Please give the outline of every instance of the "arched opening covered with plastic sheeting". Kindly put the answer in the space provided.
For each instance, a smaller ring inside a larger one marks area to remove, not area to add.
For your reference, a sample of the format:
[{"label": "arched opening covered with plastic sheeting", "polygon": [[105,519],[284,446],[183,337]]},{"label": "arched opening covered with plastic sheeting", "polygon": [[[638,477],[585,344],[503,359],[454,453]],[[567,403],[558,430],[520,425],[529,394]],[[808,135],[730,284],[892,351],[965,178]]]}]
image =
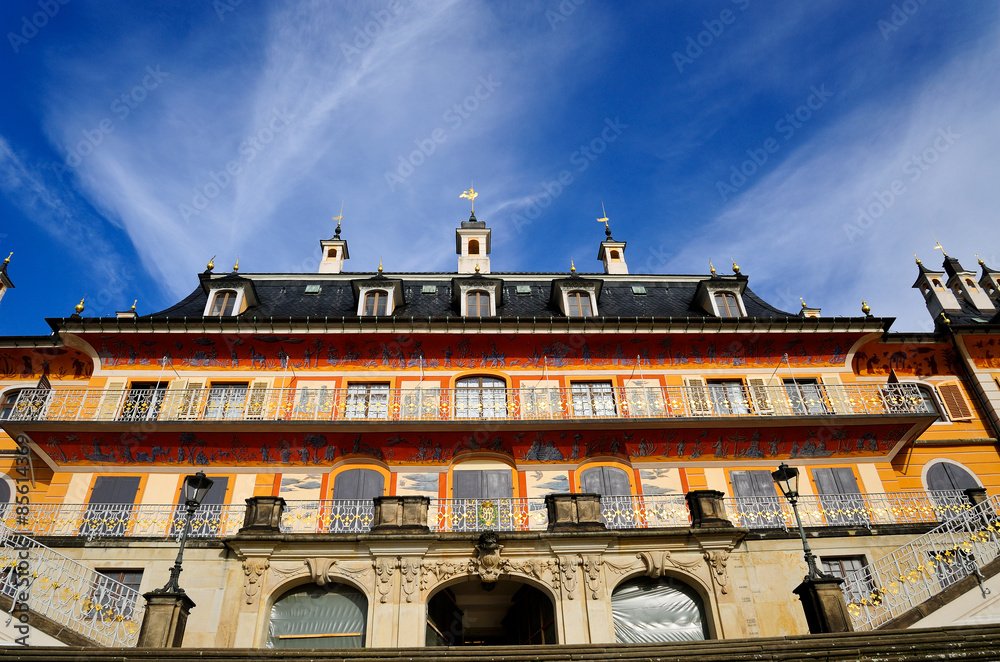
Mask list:
[{"label": "arched opening covered with plastic sheeting", "polygon": [[291,589],[272,605],[266,647],[282,649],[340,648],[358,648],[365,647],[368,601],[360,591],[348,585],[337,583],[329,583],[324,586],[310,584]]},{"label": "arched opening covered with plastic sheeting", "polygon": [[680,641],[705,640],[709,635],[703,602],[693,588],[669,577],[657,579],[643,577],[622,583],[614,590],[611,600],[616,641],[620,643],[650,643]]},{"label": "arched opening covered with plastic sheeting", "polygon": [[502,580],[487,586],[479,582],[464,581],[439,590],[428,600],[426,646],[521,645],[556,644],[554,603],[546,593],[528,584],[512,580]]}]

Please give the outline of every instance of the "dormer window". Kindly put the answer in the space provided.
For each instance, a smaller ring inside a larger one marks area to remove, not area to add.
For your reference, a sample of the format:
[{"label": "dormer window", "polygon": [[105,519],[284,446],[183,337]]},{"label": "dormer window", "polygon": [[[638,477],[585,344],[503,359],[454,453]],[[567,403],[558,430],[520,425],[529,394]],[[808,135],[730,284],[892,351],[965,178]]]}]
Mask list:
[{"label": "dormer window", "polygon": [[467,293],[466,298],[466,316],[471,317],[486,317],[491,316],[491,308],[490,295],[487,291],[475,290]]},{"label": "dormer window", "polygon": [[716,292],[714,295],[714,300],[717,311],[719,317],[726,318],[734,318],[741,317],[741,310],[736,295],[731,292]]},{"label": "dormer window", "polygon": [[389,293],[383,290],[370,290],[365,295],[364,301],[363,316],[382,316],[388,314],[388,309]]},{"label": "dormer window", "polygon": [[239,297],[239,293],[234,290],[219,290],[214,293],[208,315],[211,316],[233,316],[237,301]]},{"label": "dormer window", "polygon": [[580,290],[575,290],[567,293],[567,316],[572,317],[589,317],[593,316],[593,308],[589,292]]}]

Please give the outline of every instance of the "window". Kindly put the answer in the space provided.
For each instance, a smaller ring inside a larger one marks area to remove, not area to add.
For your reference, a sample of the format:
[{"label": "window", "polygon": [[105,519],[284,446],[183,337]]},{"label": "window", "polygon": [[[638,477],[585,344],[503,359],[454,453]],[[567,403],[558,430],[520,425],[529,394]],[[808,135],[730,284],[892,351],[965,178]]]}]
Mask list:
[{"label": "window", "polygon": [[977,289],[975,284],[972,280],[967,278],[965,281],[967,287],[971,292],[975,292]]},{"label": "window", "polygon": [[158,418],[167,388],[167,382],[132,382],[125,396],[119,419],[130,421],[154,420]]},{"label": "window", "polygon": [[748,415],[750,411],[750,401],[742,380],[708,380],[707,385],[710,401],[716,416],[731,416]]},{"label": "window", "polygon": [[616,413],[615,399],[611,382],[576,382],[571,385],[571,390],[574,416],[578,418],[601,417],[614,417]]},{"label": "window", "polygon": [[387,419],[388,413],[389,383],[361,383],[359,384],[349,384],[347,391],[347,404],[345,414],[347,419]]},{"label": "window", "polygon": [[457,380],[455,392],[455,418],[462,419],[486,419],[505,418],[507,414],[507,396],[505,380],[491,377],[471,377]]},{"label": "window", "polygon": [[846,602],[859,604],[866,600],[871,600],[875,590],[871,575],[865,572],[866,563],[864,556],[848,556],[846,557],[822,557],[821,562],[823,572],[845,580],[842,586]]},{"label": "window", "polygon": [[470,317],[486,317],[490,316],[490,296],[486,291],[472,291],[467,293],[466,298],[467,307],[466,310],[466,315]]},{"label": "window", "polygon": [[823,415],[829,413],[829,410],[822,387],[816,379],[784,379],[783,382],[785,391],[794,414],[803,415]]},{"label": "window", "polygon": [[961,466],[955,463],[947,461],[943,461],[931,465],[926,474],[925,480],[928,491],[956,491],[982,487],[971,473]]},{"label": "window", "polygon": [[328,582],[323,586],[310,584],[292,589],[277,600],[271,609],[266,647],[272,649],[328,648],[360,648],[365,646],[366,640],[365,634],[368,610],[368,599],[358,590],[341,583]]},{"label": "window", "polygon": [[143,573],[142,570],[105,569],[96,571],[96,577],[90,598],[90,608],[86,616],[98,620],[116,621],[119,616],[125,620],[131,620],[133,616]]},{"label": "window", "polygon": [[783,528],[786,524],[782,507],[782,499],[777,496],[776,487],[770,472],[765,470],[730,471],[730,478],[740,526],[753,525],[760,528]]},{"label": "window", "polygon": [[[223,507],[225,505],[228,488],[229,476],[207,476],[213,481],[212,485],[196,511],[191,523],[189,535],[203,535],[212,536],[224,529],[221,522]],[[183,478],[181,478],[181,488],[172,524],[172,536],[179,535],[184,524],[186,513],[186,504],[182,484]]]},{"label": "window", "polygon": [[244,410],[249,390],[249,382],[214,382],[209,390],[204,417],[207,420],[238,420],[244,418]]},{"label": "window", "polygon": [[708,639],[707,621],[702,600],[694,589],[669,577],[654,578],[643,577],[622,583],[614,589],[610,600],[616,641],[620,643],[647,644],[657,642],[695,641]]},{"label": "window", "polygon": [[869,517],[865,502],[861,495],[852,469],[845,467],[812,469],[813,480],[817,490],[827,523],[831,525],[868,525]]},{"label": "window", "polygon": [[936,279],[932,279],[932,283],[933,287],[937,290],[941,291],[945,290],[940,281],[940,280],[935,278]]},{"label": "window", "polygon": [[468,243],[468,255],[478,255],[480,252],[480,247],[478,239],[470,239]]},{"label": "window", "polygon": [[509,530],[518,527],[520,514],[514,511],[512,499],[513,493],[510,469],[500,469],[498,470],[454,470],[452,474],[452,492],[453,500],[451,529],[455,531],[500,530]]},{"label": "window", "polygon": [[0,402],[0,420],[7,420],[12,418],[15,410],[15,404],[21,391],[17,390],[6,392]]},{"label": "window", "polygon": [[96,478],[80,529],[80,534],[89,537],[109,536],[116,537],[123,536],[131,526],[133,505],[140,486],[140,476],[100,476]]},{"label": "window", "polygon": [[335,258],[337,255],[337,249],[335,248],[330,248],[327,254],[329,258]]},{"label": "window", "polygon": [[951,420],[967,420],[972,418],[972,410],[964,396],[958,382],[951,382],[938,385],[937,389],[941,397],[943,403]]},{"label": "window", "polygon": [[714,299],[719,317],[728,318],[740,317],[741,313],[737,299],[733,293],[727,292],[718,292],[714,294]]},{"label": "window", "polygon": [[590,467],[582,472],[580,478],[581,493],[593,493],[601,496],[601,504],[602,518],[608,528],[635,528],[638,505],[633,502],[628,474],[621,468],[605,466]]},{"label": "window", "polygon": [[388,300],[389,296],[387,292],[382,290],[374,290],[365,293],[363,313],[364,316],[379,316],[387,314]]},{"label": "window", "polygon": [[617,249],[612,249],[610,252],[611,261],[616,262],[620,261],[621,259],[620,253]]},{"label": "window", "polygon": [[384,475],[376,470],[358,468],[344,471],[336,475],[334,481],[333,500],[358,500],[369,501],[384,494]]},{"label": "window", "polygon": [[590,297],[589,293],[585,291],[572,291],[567,294],[568,307],[567,305],[567,315],[570,317],[589,317],[593,315]]},{"label": "window", "polygon": [[209,312],[209,316],[233,316],[234,310],[238,295],[235,290],[222,290],[215,292]]}]

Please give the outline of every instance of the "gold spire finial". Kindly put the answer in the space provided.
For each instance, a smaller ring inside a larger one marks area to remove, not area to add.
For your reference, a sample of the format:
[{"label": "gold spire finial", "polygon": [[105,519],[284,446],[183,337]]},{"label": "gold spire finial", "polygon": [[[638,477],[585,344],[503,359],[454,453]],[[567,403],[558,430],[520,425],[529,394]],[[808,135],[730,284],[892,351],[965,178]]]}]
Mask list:
[{"label": "gold spire finial", "polygon": [[137,299],[135,299],[130,309],[133,313],[136,311]]},{"label": "gold spire finial", "polygon": [[331,218],[334,220],[338,222],[338,227],[340,226],[340,222],[343,218],[343,200],[341,205],[340,212],[337,216]]},{"label": "gold spire finial", "polygon": [[862,306],[861,310],[865,316],[870,316],[871,309],[870,308],[864,299],[862,302]]},{"label": "gold spire finial", "polygon": [[470,199],[471,204],[471,210],[474,214],[474,201],[476,197],[480,194],[474,190],[474,186],[470,185],[470,189],[468,191],[464,191],[460,196],[460,198]]},{"label": "gold spire finial", "polygon": [[732,263],[732,267],[733,271],[736,275],[740,273],[740,268],[735,261],[733,258]]},{"label": "gold spire finial", "polygon": [[922,262],[916,254],[914,253],[915,262],[917,265],[921,265],[922,263]]},{"label": "gold spire finial", "polygon": [[716,270],[711,259],[710,260],[710,272],[713,276],[714,275],[716,274]]},{"label": "gold spire finial", "polygon": [[571,257],[571,270],[570,268],[571,273],[575,273],[576,271],[575,265],[573,260]]},{"label": "gold spire finial", "polygon": [[804,310],[805,309],[808,307],[803,298],[801,296],[800,298],[801,306]]},{"label": "gold spire finial", "polygon": [[380,255],[380,259],[378,267],[378,273],[381,274],[382,274],[383,270],[383,267],[382,258]]},{"label": "gold spire finial", "polygon": [[947,258],[947,254],[942,246],[940,242],[932,232],[932,237],[934,237],[936,242],[934,249],[939,250],[941,250],[943,256]]},{"label": "gold spire finial", "polygon": [[604,204],[602,200],[602,212],[603,216],[601,218],[595,219],[599,222],[603,222],[607,228],[608,227],[609,219],[607,216]]},{"label": "gold spire finial", "polygon": [[85,295],[75,307],[76,314],[79,315],[86,309],[84,304],[86,295]]},{"label": "gold spire finial", "polygon": [[238,254],[236,262],[233,268],[234,273],[239,271],[239,256]]},{"label": "gold spire finial", "polygon": [[3,263],[5,264],[9,264],[12,256],[13,255],[13,251],[12,250],[6,259],[5,259]]},{"label": "gold spire finial", "polygon": [[480,267],[478,263],[478,261],[475,266],[475,271],[476,273],[480,273]]},{"label": "gold spire finial", "polygon": [[209,262],[206,266],[208,271],[212,271],[215,267],[214,260],[216,256],[217,255],[213,255],[213,256]]},{"label": "gold spire finial", "polygon": [[985,266],[985,263],[983,259],[977,254],[975,254],[976,257],[979,265],[981,266]]}]

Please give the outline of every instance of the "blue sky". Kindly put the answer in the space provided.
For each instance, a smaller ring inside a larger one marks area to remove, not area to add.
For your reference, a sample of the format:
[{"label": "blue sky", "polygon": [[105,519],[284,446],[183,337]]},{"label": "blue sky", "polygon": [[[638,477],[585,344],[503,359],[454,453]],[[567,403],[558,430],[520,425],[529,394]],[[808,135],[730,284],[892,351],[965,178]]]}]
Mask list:
[{"label": "blue sky", "polygon": [[493,271],[566,271],[572,258],[580,271],[596,271],[602,201],[633,273],[707,273],[709,258],[724,273],[735,258],[757,292],[779,307],[795,311],[801,298],[830,315],[858,315],[863,298],[877,315],[898,317],[894,330],[927,330],[930,322],[913,284],[913,252],[930,264],[941,264],[932,234],[970,269],[977,253],[1000,269],[1000,22],[1000,4],[956,0],[764,2],[757,0],[628,3],[569,0],[512,2],[385,0],[346,3],[245,0],[158,3],[70,0],[7,0],[0,9],[0,91],[0,253],[15,252],[9,270],[16,286],[0,303],[0,334],[47,334],[44,318],[67,316],[85,293],[88,315],[110,315],[137,300],[140,314],[162,309],[190,293],[210,257],[225,271],[239,258],[242,272],[315,272],[320,249],[343,202],[350,271],[372,271],[382,256],[386,271],[455,271],[454,229],[469,213],[459,194],[475,180],[478,217],[493,228]]}]

